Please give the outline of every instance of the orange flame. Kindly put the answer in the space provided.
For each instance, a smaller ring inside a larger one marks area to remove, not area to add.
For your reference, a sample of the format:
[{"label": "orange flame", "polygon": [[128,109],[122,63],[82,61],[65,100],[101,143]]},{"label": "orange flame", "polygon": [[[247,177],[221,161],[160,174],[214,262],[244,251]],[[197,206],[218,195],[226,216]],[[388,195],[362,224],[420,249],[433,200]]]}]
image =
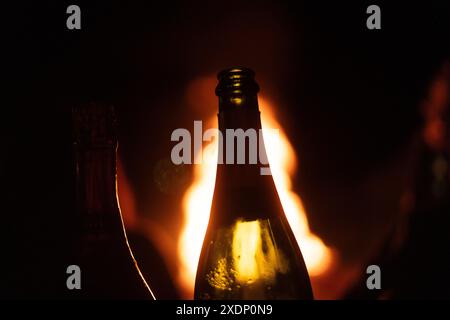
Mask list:
[{"label": "orange flame", "polygon": [[[293,191],[291,178],[294,174],[297,166],[294,150],[281,126],[274,116],[271,104],[264,99],[259,98],[263,128],[278,129],[280,134],[275,142],[274,137],[263,132],[267,154],[269,161],[272,175],[276,185],[285,213],[303,254],[310,276],[315,277],[324,273],[330,268],[332,257],[332,251],[323,243],[321,239],[312,233],[309,229],[307,218],[300,197]],[[178,242],[178,256],[180,263],[178,282],[187,299],[192,297],[198,261],[204,237],[208,223],[215,182],[218,147],[214,140],[203,148],[203,163],[194,167],[194,181],[183,196],[183,204],[185,221]],[[204,128],[216,127],[216,117],[212,117]]]}]

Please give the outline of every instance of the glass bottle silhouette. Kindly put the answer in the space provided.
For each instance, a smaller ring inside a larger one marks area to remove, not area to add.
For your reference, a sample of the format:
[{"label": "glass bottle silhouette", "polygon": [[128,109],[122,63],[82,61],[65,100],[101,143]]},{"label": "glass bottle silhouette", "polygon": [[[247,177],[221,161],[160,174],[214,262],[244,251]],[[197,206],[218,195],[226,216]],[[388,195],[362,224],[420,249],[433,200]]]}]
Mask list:
[{"label": "glass bottle silhouette", "polygon": [[91,104],[74,108],[72,114],[74,133],[74,144],[77,210],[81,224],[81,235],[77,242],[75,263],[81,268],[81,288],[76,294],[78,299],[155,299],[153,293],[141,273],[129,246],[118,201],[117,192],[116,154],[118,145],[116,131],[116,121],[113,107],[99,104]]},{"label": "glass bottle silhouette", "polygon": [[[259,87],[254,78],[254,72],[248,68],[237,67],[223,70],[218,75],[219,83],[216,89],[216,94],[219,99],[219,130],[222,134],[222,143],[218,142],[222,154],[218,158],[224,160],[218,162],[215,187],[209,222],[200,257],[195,284],[194,299],[255,299],[259,300],[272,299],[313,299],[308,273],[298,245],[284,213],[272,176],[261,173],[268,168],[259,161],[250,161],[252,154],[246,154],[245,164],[237,164],[238,153],[236,143],[231,147],[231,139],[238,143],[234,136],[228,135],[227,131],[241,129],[245,132],[250,129],[259,132],[261,125],[257,96]],[[258,153],[266,155],[261,135],[257,135],[256,142]],[[250,139],[244,150],[251,150]]]}]

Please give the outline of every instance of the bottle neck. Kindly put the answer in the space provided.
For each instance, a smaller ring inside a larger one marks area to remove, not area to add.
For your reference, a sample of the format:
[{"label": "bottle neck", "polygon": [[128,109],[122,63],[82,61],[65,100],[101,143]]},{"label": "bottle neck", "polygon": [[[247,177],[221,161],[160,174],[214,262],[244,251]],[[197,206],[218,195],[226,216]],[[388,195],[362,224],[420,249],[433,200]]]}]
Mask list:
[{"label": "bottle neck", "polygon": [[[266,159],[264,141],[262,136],[260,115],[256,95],[245,100],[252,101],[252,104],[229,105],[221,105],[219,113],[219,129],[223,136],[222,155],[222,161],[220,155],[217,169],[216,180],[212,210],[214,223],[232,223],[237,219],[252,220],[263,218],[277,217],[282,210],[274,182],[271,175],[262,174],[261,168],[269,168],[268,161],[262,161],[261,153]],[[242,158],[239,154],[240,147],[244,154],[244,163],[238,163]],[[223,99],[219,99],[219,104],[223,103]],[[245,141],[243,147],[241,141]],[[240,134],[236,133],[241,130]]]},{"label": "bottle neck", "polygon": [[211,224],[230,224],[239,219],[250,221],[263,218],[276,218],[281,217],[283,212],[276,188],[270,172],[265,149],[257,95],[259,87],[254,78],[254,72],[247,68],[235,67],[222,71],[218,76],[219,82],[216,88],[216,94],[219,98],[219,129],[221,133],[222,143],[219,147],[219,163],[217,168],[216,181],[211,212]]},{"label": "bottle neck", "polygon": [[116,147],[111,145],[99,147],[76,147],[76,168],[77,198],[78,210],[82,217],[84,233],[90,236],[100,236],[111,235],[120,232],[120,212],[117,197],[116,172]]},{"label": "bottle neck", "polygon": [[219,99],[219,129],[222,134],[222,143],[219,147],[220,152],[219,156],[218,177],[224,172],[227,172],[226,177],[231,177],[234,182],[230,185],[245,184],[252,184],[257,183],[260,174],[261,162],[268,165],[267,157],[265,152],[257,94],[259,90],[259,86],[254,79],[255,74],[252,70],[242,67],[234,67],[221,71],[218,75],[219,82],[216,88],[216,94]]},{"label": "bottle neck", "polygon": [[229,178],[233,179],[232,186],[243,185],[252,185],[258,182],[262,167],[268,167],[263,138],[259,107],[256,94],[252,95],[243,95],[231,97],[219,97],[219,112],[218,116],[219,128],[223,140],[220,149],[222,153],[219,157],[218,174],[226,174],[223,178]]},{"label": "bottle neck", "polygon": [[76,187],[78,211],[82,220],[84,233],[89,237],[100,238],[104,236],[119,235],[122,225],[117,196],[116,177],[116,164],[117,138],[116,121],[114,107],[102,104],[91,103],[75,107],[72,111],[76,173]]}]

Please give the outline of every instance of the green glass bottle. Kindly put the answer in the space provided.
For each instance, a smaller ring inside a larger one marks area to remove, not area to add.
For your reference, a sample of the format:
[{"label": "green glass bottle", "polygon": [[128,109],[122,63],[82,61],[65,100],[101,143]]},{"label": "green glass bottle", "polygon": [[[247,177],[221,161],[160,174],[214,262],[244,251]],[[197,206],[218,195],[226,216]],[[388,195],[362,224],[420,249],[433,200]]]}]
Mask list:
[{"label": "green glass bottle", "polygon": [[[247,133],[250,128],[257,132],[261,129],[261,123],[257,95],[259,87],[254,78],[254,72],[248,68],[236,67],[221,71],[218,76],[219,82],[215,92],[219,99],[219,129],[222,134],[222,142],[219,148],[223,153],[218,158],[224,160],[218,162],[215,187],[209,222],[200,257],[195,284],[195,299],[230,299],[234,300],[249,299],[261,300],[272,299],[313,299],[309,276],[301,252],[284,213],[272,176],[263,173],[268,166],[260,161],[251,161],[251,154],[246,154],[244,164],[239,164],[236,142],[231,149],[229,144],[235,136],[228,135],[226,131],[241,129]],[[265,154],[262,135],[257,134],[256,140],[248,138],[245,150],[256,149],[250,143],[255,143],[259,154]]]}]

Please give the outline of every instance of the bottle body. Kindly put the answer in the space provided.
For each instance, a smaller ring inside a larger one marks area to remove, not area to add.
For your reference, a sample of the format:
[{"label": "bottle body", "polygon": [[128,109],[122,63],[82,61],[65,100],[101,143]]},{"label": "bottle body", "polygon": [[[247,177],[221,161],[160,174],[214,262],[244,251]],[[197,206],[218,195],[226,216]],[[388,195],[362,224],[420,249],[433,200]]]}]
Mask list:
[{"label": "bottle body", "polygon": [[81,224],[79,236],[76,242],[76,255],[74,263],[80,267],[81,273],[81,288],[78,293],[78,298],[85,299],[152,299],[152,292],[141,274],[128,243],[122,219],[117,195],[116,166],[117,140],[115,133],[115,120],[112,108],[98,105],[91,105],[74,110],[75,144],[74,143],[77,205],[77,210]]},{"label": "bottle body", "polygon": [[200,260],[196,283],[195,299],[247,300],[304,299],[312,299],[312,295],[307,271],[297,244],[286,220],[280,217],[250,219],[239,217],[226,223],[211,221],[209,228],[214,231],[207,232]]},{"label": "bottle body", "polygon": [[[218,164],[215,188],[209,223],[200,257],[194,294],[196,299],[255,299],[259,300],[272,299],[312,299],[312,292],[306,267],[298,245],[284,213],[272,176],[260,174],[263,164],[259,161],[252,164],[248,153],[245,163],[237,164],[237,152],[235,147],[229,148],[230,139],[235,139],[230,135],[226,135],[225,131],[242,129],[246,133],[250,129],[258,132],[261,128],[261,123],[254,84],[244,83],[242,92],[230,92],[225,89],[219,96],[219,129],[222,133],[223,139],[222,151],[224,162]],[[229,78],[239,81],[239,76],[252,77],[247,70],[234,69]],[[262,134],[256,134],[257,154],[265,153]],[[218,88],[225,86],[219,82]],[[233,149],[233,157],[228,156]],[[234,156],[233,163],[228,163]],[[245,150],[251,149],[249,144]],[[248,78],[241,81],[250,81]]]}]

